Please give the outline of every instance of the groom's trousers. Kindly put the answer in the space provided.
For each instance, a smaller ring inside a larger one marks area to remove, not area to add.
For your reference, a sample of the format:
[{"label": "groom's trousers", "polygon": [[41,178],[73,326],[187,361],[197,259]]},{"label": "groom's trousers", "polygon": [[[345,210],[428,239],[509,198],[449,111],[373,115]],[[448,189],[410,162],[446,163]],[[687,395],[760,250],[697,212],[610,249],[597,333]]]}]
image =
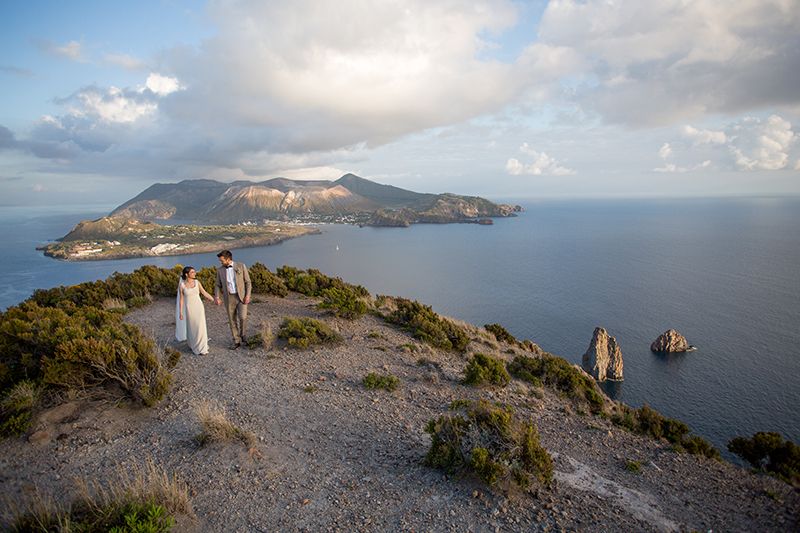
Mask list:
[{"label": "groom's trousers", "polygon": [[246,339],[245,335],[245,331],[247,316],[247,305],[239,299],[238,295],[232,294],[224,294],[224,301],[233,338],[234,343],[240,344]]}]

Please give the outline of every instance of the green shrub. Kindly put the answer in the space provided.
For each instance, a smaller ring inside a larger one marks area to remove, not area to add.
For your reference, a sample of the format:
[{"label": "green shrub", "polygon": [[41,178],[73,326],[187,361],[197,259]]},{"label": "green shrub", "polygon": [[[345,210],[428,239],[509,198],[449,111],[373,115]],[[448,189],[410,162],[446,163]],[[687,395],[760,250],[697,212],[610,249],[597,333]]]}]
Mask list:
[{"label": "green shrub", "polygon": [[490,486],[515,485],[526,489],[534,479],[544,485],[550,485],[553,475],[553,464],[549,454],[540,444],[536,427],[531,423],[524,423],[515,418],[512,410],[483,400],[475,402],[467,401],[454,402],[451,407],[459,413],[444,415],[427,423],[426,430],[431,436],[432,442],[426,457],[426,464],[453,473],[472,473]]},{"label": "green shrub", "polygon": [[464,352],[470,341],[469,337],[465,330],[451,321],[441,317],[433,311],[431,307],[403,298],[394,298],[395,309],[383,318],[387,321],[401,326],[412,332],[414,337],[438,348],[460,352]]},{"label": "green shrub", "polygon": [[504,362],[499,359],[481,353],[477,353],[473,355],[465,369],[464,383],[475,385],[491,384],[493,385],[506,386],[510,381],[510,377],[506,369]]},{"label": "green shrub", "polygon": [[367,310],[367,305],[361,298],[356,291],[348,288],[342,288],[330,287],[320,291],[323,301],[319,304],[318,308],[331,310],[336,316],[348,319],[355,319],[364,315]]},{"label": "green shrub", "polygon": [[163,507],[150,502],[143,504],[136,503],[130,504],[123,509],[121,519],[122,524],[113,526],[109,529],[109,533],[165,533],[170,531],[175,524],[174,518],[167,513],[164,507]]},{"label": "green shrub", "polygon": [[199,281],[206,291],[213,295],[215,294],[215,286],[217,278],[217,269],[214,267],[204,267],[196,271],[196,279]]},{"label": "green shrub", "polygon": [[628,460],[626,463],[626,470],[627,470],[633,473],[637,474],[641,473],[641,463],[638,461],[632,460]]},{"label": "green shrub", "polygon": [[504,342],[511,344],[517,344],[517,339],[507,331],[504,327],[499,324],[494,324],[490,324],[484,325],[484,328],[491,333],[492,333],[497,341]]},{"label": "green shrub", "polygon": [[0,361],[7,371],[2,385],[3,389],[23,379],[31,379],[50,387],[78,389],[109,384],[118,384],[128,396],[148,406],[155,404],[165,395],[171,382],[171,376],[161,361],[154,342],[133,325],[124,323],[119,315],[93,307],[77,308],[68,313],[58,308],[43,308],[31,301],[9,309],[0,316]]},{"label": "green shrub", "polygon": [[333,288],[353,292],[359,297],[369,297],[369,292],[362,286],[349,284],[337,277],[329,277],[315,269],[309,269],[305,271],[289,266],[282,266],[277,269],[276,273],[284,282],[288,289],[297,292],[310,296],[320,296],[325,289]]},{"label": "green shrub", "polygon": [[278,276],[270,271],[266,266],[259,262],[256,262],[248,268],[252,285],[252,292],[258,294],[268,294],[281,297],[285,297],[288,293],[288,289],[282,279]]},{"label": "green shrub", "polygon": [[796,486],[800,486],[800,447],[787,439],[785,440],[780,434],[773,432],[756,432],[752,438],[736,437],[727,444],[728,450],[746,460],[755,468],[775,475],[781,479]]},{"label": "green shrub", "polygon": [[573,366],[564,359],[547,355],[543,355],[539,357],[517,356],[508,366],[508,370],[514,377],[538,386],[545,385],[555,389],[569,397],[588,404],[592,412],[600,412],[605,404],[605,398],[599,391],[596,383],[592,378]]},{"label": "green shrub", "polygon": [[313,345],[335,343],[343,341],[341,336],[335,332],[325,323],[315,319],[304,317],[286,317],[279,328],[278,337],[286,339],[289,345],[298,348],[306,348]]},{"label": "green shrub", "polygon": [[17,383],[7,391],[0,404],[0,438],[21,435],[29,429],[33,412],[39,403],[41,395],[41,387],[29,380],[24,380]]},{"label": "green shrub", "polygon": [[637,410],[621,403],[618,407],[619,411],[610,418],[612,422],[632,432],[649,436],[656,439],[665,438],[674,445],[677,451],[685,451],[691,454],[703,456],[714,459],[720,459],[719,451],[703,438],[689,435],[690,431],[686,424],[677,420],[666,418],[657,411],[651,408],[646,404]]},{"label": "green shrub", "polygon": [[368,373],[363,379],[363,385],[368,389],[383,389],[391,392],[397,389],[400,382],[399,378],[393,375],[382,375],[375,373]]}]

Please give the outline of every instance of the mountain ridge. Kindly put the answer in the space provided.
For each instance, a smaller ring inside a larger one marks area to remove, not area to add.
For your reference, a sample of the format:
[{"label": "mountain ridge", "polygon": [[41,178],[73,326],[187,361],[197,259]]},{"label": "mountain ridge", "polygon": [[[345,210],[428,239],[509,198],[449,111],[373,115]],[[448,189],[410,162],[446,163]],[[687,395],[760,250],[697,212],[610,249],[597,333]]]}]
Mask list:
[{"label": "mountain ridge", "polygon": [[268,220],[316,217],[355,217],[354,221],[368,225],[394,225],[405,226],[419,222],[435,223],[470,222],[482,217],[508,217],[521,210],[519,206],[494,203],[482,198],[445,193],[441,194],[421,193],[379,183],[348,173],[334,181],[324,180],[303,181],[280,177],[258,182],[240,181],[225,183],[209,179],[185,180],[172,184],[156,183],[114,209],[109,216],[147,220],[177,220],[198,223],[220,223],[227,224]]}]

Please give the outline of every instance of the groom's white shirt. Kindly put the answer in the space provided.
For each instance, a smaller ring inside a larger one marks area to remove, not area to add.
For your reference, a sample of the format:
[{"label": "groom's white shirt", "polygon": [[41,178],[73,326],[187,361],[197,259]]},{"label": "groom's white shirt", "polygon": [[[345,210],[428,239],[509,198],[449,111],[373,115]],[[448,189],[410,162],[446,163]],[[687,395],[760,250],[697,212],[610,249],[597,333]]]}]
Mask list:
[{"label": "groom's white shirt", "polygon": [[235,283],[235,279],[234,264],[232,261],[230,268],[226,268],[226,276],[227,286],[229,294],[237,294]]}]

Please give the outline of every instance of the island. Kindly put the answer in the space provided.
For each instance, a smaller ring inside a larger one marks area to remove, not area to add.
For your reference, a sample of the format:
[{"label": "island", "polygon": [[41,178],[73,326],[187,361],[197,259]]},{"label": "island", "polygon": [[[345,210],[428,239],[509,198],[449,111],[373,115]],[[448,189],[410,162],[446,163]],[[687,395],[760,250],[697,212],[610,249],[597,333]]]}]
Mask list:
[{"label": "island", "polygon": [[175,225],[165,225],[129,218],[112,216],[79,223],[72,231],[57,241],[38,248],[47,256],[68,261],[102,260],[141,257],[166,256],[212,252],[228,248],[241,248],[276,244],[285,240],[313,233],[321,233],[318,229],[308,226],[281,223],[259,224],[215,225],[207,226],[183,224]]},{"label": "island", "polygon": [[346,174],[337,180],[296,180],[276,178],[261,182],[240,181],[225,183],[207,179],[185,180],[178,183],[156,183],[114,209],[108,216],[95,220],[81,222],[66,236],[38,248],[50,257],[72,261],[113,259],[201,253],[222,249],[271,245],[293,237],[320,232],[308,224],[338,223],[372,226],[406,227],[421,223],[469,223],[491,226],[493,217],[513,217],[523,209],[519,205],[497,204],[480,197],[445,193],[439,194],[421,193],[379,183],[351,174]]}]

